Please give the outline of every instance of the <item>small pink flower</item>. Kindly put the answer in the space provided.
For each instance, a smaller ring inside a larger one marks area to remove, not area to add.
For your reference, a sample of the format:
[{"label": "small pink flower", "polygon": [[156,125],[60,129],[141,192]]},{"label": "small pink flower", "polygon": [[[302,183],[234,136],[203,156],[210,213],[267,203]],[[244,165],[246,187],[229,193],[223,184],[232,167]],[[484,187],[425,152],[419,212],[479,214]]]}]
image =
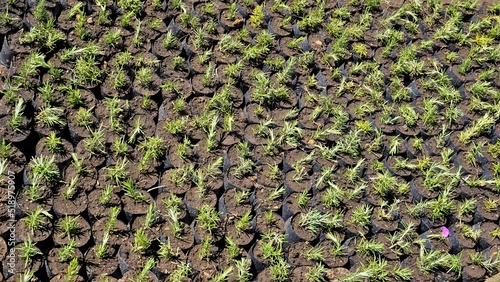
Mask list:
[{"label": "small pink flower", "polygon": [[448,238],[448,237],[450,233],[449,229],[443,226],[442,228],[441,226],[442,235],[444,238]]}]

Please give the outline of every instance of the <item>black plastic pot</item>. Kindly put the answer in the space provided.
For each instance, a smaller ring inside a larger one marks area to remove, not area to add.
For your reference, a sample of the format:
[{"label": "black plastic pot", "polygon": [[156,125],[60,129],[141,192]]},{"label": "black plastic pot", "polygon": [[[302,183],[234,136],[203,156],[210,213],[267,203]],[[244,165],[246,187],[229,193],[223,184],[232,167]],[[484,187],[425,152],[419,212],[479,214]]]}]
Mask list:
[{"label": "black plastic pot", "polygon": [[[189,190],[185,195],[183,201],[188,210],[188,212],[191,217],[191,218],[195,218],[198,216],[199,212],[199,211],[198,207],[195,207],[190,204],[190,202],[186,197],[189,192]],[[204,196],[208,197],[212,197],[216,198],[216,196],[214,192],[212,191],[207,191],[208,194]],[[195,197],[197,197],[197,195],[192,195]],[[195,189],[194,187],[191,189]],[[217,200],[216,203],[217,205]]]},{"label": "black plastic pot", "polygon": [[168,25],[168,29],[171,30],[172,30],[173,34],[178,38],[181,38],[185,36],[186,35],[184,31],[182,31],[176,23],[174,18],[173,17]]},{"label": "black plastic pot", "polygon": [[[438,228],[434,228],[436,229],[429,230],[421,234],[420,237],[425,240],[424,245],[427,250],[436,250],[446,252],[446,253],[452,250],[452,243],[449,236],[448,235],[448,238],[432,239],[427,237],[430,235],[436,235],[441,236],[441,230]],[[445,248],[447,249],[442,249]]]},{"label": "black plastic pot", "polygon": [[[483,231],[481,234],[481,239],[480,237],[479,244],[480,250],[485,250],[493,246],[498,245],[500,241],[497,237],[493,237],[490,232]],[[481,230],[494,230],[499,227],[498,226],[498,225],[492,222],[485,222],[481,224]]]},{"label": "black plastic pot", "polygon": [[0,51],[0,64],[6,67],[10,67],[11,63],[11,60],[13,56],[13,52],[10,49],[6,39],[4,39],[2,45],[2,47]]},{"label": "black plastic pot", "polygon": [[248,253],[250,256],[252,263],[255,268],[256,272],[259,273],[265,269],[268,265],[268,264],[264,262],[259,260],[254,254],[254,250],[256,246],[256,244],[254,244],[250,249]]},{"label": "black plastic pot", "polygon": [[[386,221],[382,221],[374,220],[373,216],[372,215],[371,222],[371,233],[373,234],[377,234],[381,232],[385,233],[388,232],[396,230],[398,227],[398,221],[396,220]],[[394,217],[395,218],[399,217],[398,216],[396,210]],[[384,223],[386,224],[388,225],[384,225]]]},{"label": "black plastic pot", "polygon": [[[275,217],[275,220],[280,222],[279,223],[275,223],[272,228],[274,229],[273,231],[275,232],[282,233],[284,228],[285,221],[283,219],[278,213],[274,212],[273,213],[273,217]],[[252,228],[255,232],[261,234],[265,232],[262,230],[265,226],[259,226],[257,223],[257,218],[260,217],[265,216],[261,213],[254,216],[254,220],[252,220]],[[267,227],[269,228],[270,227],[266,226]]]},{"label": "black plastic pot", "polygon": [[[47,257],[44,262],[44,264],[47,275],[50,279],[54,277],[56,275],[61,273],[59,272],[53,272],[57,270],[55,269],[51,269],[51,265],[52,266],[59,264],[69,265],[69,261],[64,262],[60,262],[57,260],[57,262],[53,259],[57,259],[58,254],[57,256],[57,251],[59,251],[59,249],[54,247],[50,249],[47,253]],[[76,254],[72,257],[78,258],[79,262],[83,260],[83,255],[80,250],[76,247],[75,252]],[[65,271],[67,269],[56,269]]]},{"label": "black plastic pot", "polygon": [[451,84],[456,87],[462,86],[461,85],[465,82],[460,78],[459,74],[457,74],[453,71],[452,67],[450,67],[446,70],[446,74],[451,81]]},{"label": "black plastic pot", "polygon": [[122,257],[120,253],[121,253],[121,247],[118,251],[117,259],[118,259],[119,264],[119,268],[122,274],[130,270],[125,259],[123,258]]},{"label": "black plastic pot", "polygon": [[426,189],[428,188],[422,187],[418,188],[417,185],[421,185],[421,181],[420,180],[419,184],[415,183],[415,180],[420,177],[420,176],[416,178],[413,178],[410,182],[410,190],[412,194],[413,198],[415,202],[419,202],[423,200],[433,199],[433,198],[437,197],[439,193],[436,191],[431,191]]},{"label": "black plastic pot", "polygon": [[[149,255],[141,255],[133,251],[133,241],[130,241],[130,243],[125,243],[120,246],[117,253],[117,259],[119,264],[119,268],[122,274],[124,274],[130,271],[138,271],[142,264],[143,264],[147,261],[147,257],[152,257]],[[137,265],[129,263],[134,260],[137,264]],[[155,277],[154,273],[150,273]]]},{"label": "black plastic pot", "polygon": [[[124,273],[123,271],[123,278],[122,276],[121,280],[126,281],[131,281],[135,279],[140,270],[137,270],[133,271],[131,270]],[[147,281],[151,281],[156,282],[160,281],[156,275],[153,271],[151,271],[147,274],[149,274]]]},{"label": "black plastic pot", "polygon": [[298,27],[297,23],[295,22],[296,23],[292,24],[292,30],[295,38],[296,37],[300,37],[302,34],[299,28]]},{"label": "black plastic pot", "polygon": [[435,221],[434,221],[430,218],[424,213],[421,220],[420,229],[423,232],[425,232],[431,229],[436,228],[443,226],[445,226],[447,222],[447,220],[446,218],[442,218]]},{"label": "black plastic pot", "polygon": [[[193,220],[190,225],[189,225],[193,233],[194,238],[194,242],[197,244],[200,244],[203,238],[196,231],[197,220]],[[219,233],[221,232],[215,232],[217,233],[212,233],[208,236],[211,236],[214,243],[218,243],[219,242],[224,238],[224,234]]]},{"label": "black plastic pot", "polygon": [[290,243],[305,241],[312,242],[316,241],[320,236],[320,234],[316,234],[314,238],[304,238],[298,235],[293,228],[292,223],[292,221],[297,218],[296,217],[300,215],[300,213],[298,213],[293,216],[289,218],[285,221],[285,230],[287,237],[287,242]]},{"label": "black plastic pot", "polygon": [[473,220],[474,224],[483,222],[487,221],[491,221],[495,222],[499,220],[499,215],[498,210],[493,211],[489,212],[484,209],[484,199],[480,199],[477,204],[476,207]]},{"label": "black plastic pot", "polygon": [[[297,194],[299,193],[292,193],[290,194],[285,196],[283,201],[282,208],[282,216],[285,221],[287,220],[295,214],[295,212],[291,210],[289,205],[288,203],[292,195],[293,194],[299,195]],[[309,208],[313,207],[316,205],[316,201],[314,197],[313,196],[310,200],[310,205],[308,205]],[[312,195],[314,194],[315,189],[311,189],[310,191],[309,189],[309,194]]]},{"label": "black plastic pot", "polygon": [[[460,275],[457,273],[453,271],[438,271],[435,276],[436,281],[440,281],[455,282],[462,281],[462,280]],[[463,280],[463,281],[467,281],[468,280]]]},{"label": "black plastic pot", "polygon": [[[238,215],[238,211],[236,210],[229,210],[226,205],[225,200],[225,194],[223,194],[218,200],[218,208],[219,212],[221,212],[225,214],[232,214],[237,213]],[[253,192],[250,196],[248,204],[242,204],[242,206],[249,206],[251,209],[252,204],[255,200],[255,195]],[[242,210],[244,209],[246,208],[242,208]]]},{"label": "black plastic pot", "polygon": [[485,269],[477,265],[472,264],[470,265],[466,265],[462,270],[462,280],[464,281],[475,282],[484,281],[483,278],[484,277],[486,273]]},{"label": "black plastic pot", "polygon": [[[17,256],[17,253],[12,253],[10,251],[2,262],[2,269],[4,278],[13,277],[13,271],[17,278],[19,273],[23,273],[26,271],[30,271],[35,273],[43,268],[43,263],[44,259],[42,255],[35,255],[25,266],[25,260]],[[19,243],[12,247],[13,248],[18,249],[24,245],[23,243]],[[33,247],[39,251],[41,250],[37,247]],[[20,281],[18,280],[10,280],[13,281]],[[14,265],[10,265],[11,262]],[[1,281],[7,281],[7,279]]]},{"label": "black plastic pot", "polygon": [[[453,225],[448,228],[450,232],[449,237],[452,248],[451,253],[456,254],[460,253],[462,250],[467,249],[472,249],[476,246],[476,242],[472,241],[472,239],[464,238],[460,233],[461,231],[456,229],[456,225]],[[479,223],[472,226],[473,229],[476,230],[480,229],[480,225]]]},{"label": "black plastic pot", "polygon": [[321,71],[318,71],[318,72],[315,77],[318,83],[318,86],[327,88],[326,87],[330,86],[330,85],[324,76]]}]

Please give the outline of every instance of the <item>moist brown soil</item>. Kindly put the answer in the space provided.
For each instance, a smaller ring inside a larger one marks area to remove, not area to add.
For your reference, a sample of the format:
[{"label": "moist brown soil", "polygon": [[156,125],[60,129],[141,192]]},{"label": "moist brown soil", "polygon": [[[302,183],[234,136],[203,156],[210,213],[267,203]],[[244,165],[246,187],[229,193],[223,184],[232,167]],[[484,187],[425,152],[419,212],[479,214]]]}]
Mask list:
[{"label": "moist brown soil", "polygon": [[171,230],[171,223],[165,221],[160,228],[160,236],[166,239],[168,238],[173,248],[176,249],[184,250],[184,251],[188,250],[193,246],[194,242],[194,237],[191,228],[185,223],[181,222],[183,229],[181,236],[179,237],[174,236]]},{"label": "moist brown soil", "polygon": [[[47,257],[47,264],[48,272],[53,275],[56,276],[60,274],[65,274],[68,268],[69,264],[70,261],[61,261],[58,254],[59,248],[53,248],[48,252]],[[83,259],[83,255],[82,252],[78,249],[76,248],[73,254],[71,259],[76,258],[80,261],[84,260]]]},{"label": "moist brown soil", "polygon": [[[124,222],[120,220],[116,220],[115,226],[113,231],[109,234],[108,244],[112,246],[115,245],[121,245],[129,240],[129,235],[128,228]],[[96,221],[96,222],[92,224],[92,235],[95,241],[102,242],[105,233],[106,223],[108,222],[108,218],[105,217]]]},{"label": "moist brown soil", "polygon": [[84,212],[87,207],[88,203],[87,194],[83,191],[77,191],[73,194],[71,198],[66,199],[64,195],[66,187],[59,187],[58,193],[53,196],[53,208],[55,213],[59,215],[78,215]]},{"label": "moist brown soil", "polygon": [[76,232],[70,235],[64,234],[64,230],[61,227],[61,223],[62,219],[59,219],[55,224],[54,233],[51,235],[55,243],[61,245],[65,245],[69,244],[71,240],[75,240],[75,247],[79,248],[87,244],[91,237],[91,232],[92,232],[90,224],[83,217],[79,216],[75,221],[77,228]]},{"label": "moist brown soil", "polygon": [[107,252],[107,256],[103,258],[99,258],[95,253],[95,247],[91,247],[85,254],[86,268],[87,273],[91,274],[91,276],[101,276],[99,277],[110,275],[117,271],[119,265],[117,257],[117,248],[113,247],[110,247]]}]

